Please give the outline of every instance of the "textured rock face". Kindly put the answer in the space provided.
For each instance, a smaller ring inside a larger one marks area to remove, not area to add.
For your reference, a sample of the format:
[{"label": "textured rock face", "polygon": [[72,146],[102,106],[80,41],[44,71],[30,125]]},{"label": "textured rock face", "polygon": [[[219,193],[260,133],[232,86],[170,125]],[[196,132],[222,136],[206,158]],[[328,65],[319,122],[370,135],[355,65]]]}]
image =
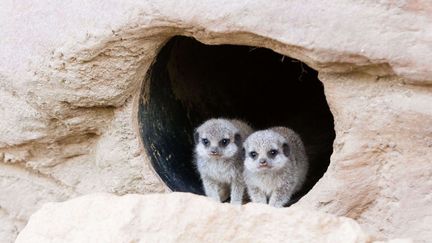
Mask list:
[{"label": "textured rock face", "polygon": [[216,203],[205,197],[181,193],[138,195],[128,195],[119,197],[108,194],[95,194],[85,196],[61,203],[50,203],[45,205],[31,217],[28,224],[17,238],[17,243],[44,242],[137,242],[343,242],[350,243],[372,242],[373,238],[361,230],[360,226],[352,219],[294,208],[276,209],[266,205],[250,204],[243,206]]},{"label": "textured rock face", "polygon": [[409,236],[426,240],[431,239],[432,233],[429,229],[432,218],[431,176],[430,159],[432,149],[432,130],[430,125],[432,120],[432,87],[410,86],[404,85],[402,80],[390,78],[371,80],[362,75],[345,76],[323,75],[322,79],[326,84],[329,100],[334,110],[336,130],[347,132],[335,139],[331,165],[328,171],[310,194],[303,198],[301,204],[323,209],[324,211],[346,216],[356,219],[369,230],[390,235]]},{"label": "textured rock face", "polygon": [[174,1],[81,1],[65,2],[55,1],[19,2],[5,0],[0,11],[0,133],[0,238],[11,242],[30,215],[46,201],[60,201],[79,195],[97,191],[106,191],[120,194],[164,191],[164,187],[152,171],[137,138],[136,125],[136,103],[145,74],[158,51],[169,38],[179,34],[193,36],[208,44],[241,44],[262,46],[301,60],[320,72],[329,104],[335,117],[336,142],[329,171],[317,185],[299,204],[339,215],[353,217],[372,232],[392,237],[411,237],[425,241],[432,238],[430,227],[432,223],[432,175],[429,163],[432,156],[431,104],[432,65],[432,5],[427,1],[327,1],[316,0],[297,2],[256,0],[234,2],[178,0]]}]

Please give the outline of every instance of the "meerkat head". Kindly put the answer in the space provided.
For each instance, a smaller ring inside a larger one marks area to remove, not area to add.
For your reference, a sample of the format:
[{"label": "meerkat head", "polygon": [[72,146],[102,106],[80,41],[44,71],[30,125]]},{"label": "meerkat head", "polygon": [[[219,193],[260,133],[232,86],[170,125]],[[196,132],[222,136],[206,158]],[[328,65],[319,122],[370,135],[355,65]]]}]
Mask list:
[{"label": "meerkat head", "polygon": [[217,159],[221,158],[222,159],[231,158],[239,152],[241,148],[242,140],[240,135],[239,130],[234,124],[227,120],[223,119],[210,119],[197,128],[194,135],[195,145],[196,143],[195,150],[198,156]]},{"label": "meerkat head", "polygon": [[271,170],[273,171],[278,170],[282,168],[288,163],[290,163],[289,152],[290,154],[290,149],[288,143],[284,137],[278,133],[271,130],[265,130],[261,131],[258,131],[252,134],[245,140],[244,144],[245,168],[250,171],[255,172],[267,171]]}]

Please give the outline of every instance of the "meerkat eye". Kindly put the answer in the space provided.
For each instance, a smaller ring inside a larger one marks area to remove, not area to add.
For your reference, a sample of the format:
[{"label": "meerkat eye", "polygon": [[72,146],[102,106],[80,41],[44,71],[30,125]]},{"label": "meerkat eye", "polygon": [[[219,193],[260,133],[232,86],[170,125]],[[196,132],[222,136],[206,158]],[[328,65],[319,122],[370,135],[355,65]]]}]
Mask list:
[{"label": "meerkat eye", "polygon": [[254,151],[253,151],[249,153],[250,157],[254,159],[256,158],[258,154]]},{"label": "meerkat eye", "polygon": [[272,149],[271,149],[268,154],[269,154],[270,157],[274,157],[278,154],[278,150]]},{"label": "meerkat eye", "polygon": [[220,141],[220,145],[223,146],[227,146],[229,144],[230,140],[228,139],[223,139]]},{"label": "meerkat eye", "polygon": [[207,146],[209,144],[209,140],[205,138],[203,138],[202,141],[203,144]]}]

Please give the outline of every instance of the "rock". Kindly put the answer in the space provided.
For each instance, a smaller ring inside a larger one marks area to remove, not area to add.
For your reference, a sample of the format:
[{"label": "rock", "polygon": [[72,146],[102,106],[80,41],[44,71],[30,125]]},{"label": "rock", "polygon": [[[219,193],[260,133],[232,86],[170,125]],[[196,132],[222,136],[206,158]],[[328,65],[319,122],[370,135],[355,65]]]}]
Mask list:
[{"label": "rock", "polygon": [[326,83],[326,95],[335,118],[335,128],[337,132],[331,164],[323,178],[315,186],[301,201],[300,205],[355,219],[368,230],[377,234],[410,237],[427,241],[432,238],[432,231],[425,230],[432,221],[432,191],[430,163],[432,136],[432,129],[428,121],[432,121],[432,96],[431,89],[426,87],[406,85],[402,80],[393,78],[383,78],[373,81],[363,75],[340,76],[323,75],[321,80]]},{"label": "rock", "polygon": [[67,199],[78,195],[72,188],[48,177],[29,172],[22,168],[13,164],[8,164],[0,167],[0,186],[1,190],[0,197],[0,242],[13,242],[18,233],[26,223],[31,214],[34,213],[34,209],[40,207],[45,203],[51,201],[63,201]]},{"label": "rock", "polygon": [[36,211],[45,201],[60,201],[91,192],[114,192],[118,194],[160,192],[167,190],[152,169],[138,138],[136,126],[136,104],[145,75],[161,47],[174,35],[192,36],[207,44],[238,44],[265,47],[285,55],[301,60],[320,72],[328,102],[335,117],[336,138],[331,164],[323,178],[298,204],[302,206],[356,219],[366,229],[387,238],[410,237],[422,242],[432,239],[432,174],[429,161],[432,156],[431,105],[432,65],[432,5],[426,0],[336,1],[286,1],[242,0],[229,2],[180,0],[154,1],[21,1],[3,0],[0,13],[0,196],[0,214],[1,239],[13,239],[31,213]]},{"label": "rock", "polygon": [[18,98],[13,92],[7,92],[0,87],[0,109],[3,119],[0,119],[0,147],[11,146],[30,142],[36,140],[41,139],[46,136],[47,128],[44,122],[43,115],[23,100]]},{"label": "rock", "polygon": [[373,237],[363,231],[355,221],[344,217],[336,217],[332,215],[295,208],[276,209],[266,205],[250,204],[239,206],[217,203],[205,197],[182,193],[173,193],[169,194],[137,195],[128,195],[120,197],[108,194],[91,194],[61,203],[47,203],[31,217],[27,225],[18,236],[16,243],[45,242],[141,242],[347,242],[372,242]]}]

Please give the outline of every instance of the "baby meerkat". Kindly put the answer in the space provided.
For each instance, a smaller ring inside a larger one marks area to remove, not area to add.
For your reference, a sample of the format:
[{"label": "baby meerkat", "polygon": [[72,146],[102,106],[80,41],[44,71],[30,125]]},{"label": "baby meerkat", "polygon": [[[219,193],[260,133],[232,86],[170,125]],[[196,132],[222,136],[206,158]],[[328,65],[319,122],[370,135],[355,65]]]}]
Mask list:
[{"label": "baby meerkat", "polygon": [[290,200],[291,196],[301,188],[305,180],[308,169],[308,161],[303,143],[298,135],[291,129],[284,127],[275,127],[270,129],[255,132],[248,137],[244,143],[244,153],[245,158],[244,163],[244,178],[250,198],[252,202],[268,204],[275,207],[282,207]]},{"label": "baby meerkat", "polygon": [[246,190],[242,174],[243,168],[243,163],[241,155],[243,142],[246,137],[252,133],[252,128],[244,122],[238,120],[218,119],[210,119],[205,122],[196,129],[194,134],[195,146],[195,162],[203,183],[205,194],[219,202],[227,199],[227,192],[230,192],[231,203],[237,204],[241,204]]}]

